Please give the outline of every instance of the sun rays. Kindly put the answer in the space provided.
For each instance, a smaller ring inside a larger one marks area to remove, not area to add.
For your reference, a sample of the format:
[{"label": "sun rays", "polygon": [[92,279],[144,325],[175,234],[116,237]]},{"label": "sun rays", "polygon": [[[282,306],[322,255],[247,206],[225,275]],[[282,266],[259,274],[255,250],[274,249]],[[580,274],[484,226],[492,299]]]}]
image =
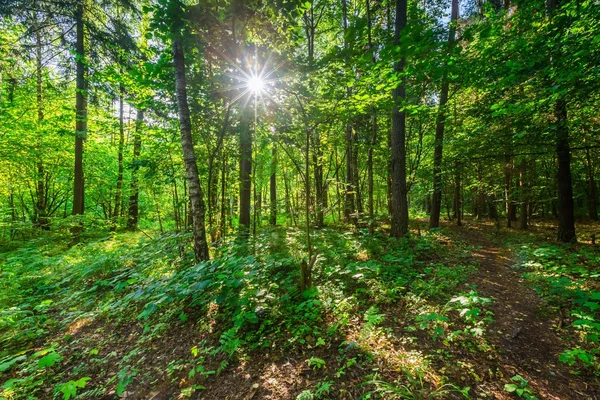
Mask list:
[{"label": "sun rays", "polygon": [[217,51],[222,58],[226,61],[233,71],[224,73],[224,75],[232,79],[234,83],[219,90],[223,92],[237,92],[228,103],[232,104],[243,98],[242,107],[246,107],[252,98],[254,102],[255,109],[260,102],[266,108],[266,103],[265,98],[275,102],[272,93],[276,88],[276,83],[283,81],[284,76],[275,76],[275,73],[284,65],[283,61],[270,68],[271,63],[271,55],[269,55],[259,68],[260,62],[256,53],[254,56],[246,55],[243,58],[245,66],[243,67],[237,62],[222,52]]}]

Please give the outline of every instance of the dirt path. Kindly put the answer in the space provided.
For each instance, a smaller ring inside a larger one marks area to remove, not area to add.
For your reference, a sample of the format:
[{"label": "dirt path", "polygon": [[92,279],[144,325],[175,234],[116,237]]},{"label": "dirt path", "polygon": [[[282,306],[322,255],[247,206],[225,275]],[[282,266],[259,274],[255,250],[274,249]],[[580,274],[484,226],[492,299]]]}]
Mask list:
[{"label": "dirt path", "polygon": [[497,351],[494,362],[505,379],[501,382],[494,380],[481,383],[481,391],[494,394],[497,398],[511,398],[503,390],[503,383],[508,383],[511,377],[518,374],[529,381],[528,387],[532,388],[539,397],[546,399],[600,399],[600,388],[591,385],[586,378],[570,374],[566,366],[558,361],[559,355],[566,349],[556,328],[559,321],[557,316],[556,318],[540,315],[541,300],[535,291],[525,284],[520,273],[513,269],[514,257],[509,250],[503,249],[483,234],[477,225],[451,229],[459,238],[477,247],[472,255],[480,260],[479,270],[469,283],[476,284],[480,295],[493,298],[492,310],[494,314],[494,321],[487,330],[487,339]]}]

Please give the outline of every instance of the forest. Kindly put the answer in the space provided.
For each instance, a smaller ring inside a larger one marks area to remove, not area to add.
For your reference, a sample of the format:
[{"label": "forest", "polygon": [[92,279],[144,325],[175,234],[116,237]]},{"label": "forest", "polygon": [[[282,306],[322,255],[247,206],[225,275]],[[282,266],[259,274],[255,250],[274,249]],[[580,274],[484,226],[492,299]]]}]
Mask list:
[{"label": "forest", "polygon": [[600,155],[600,0],[1,0],[0,5],[0,399],[287,399],[600,399],[600,224],[598,220]]}]

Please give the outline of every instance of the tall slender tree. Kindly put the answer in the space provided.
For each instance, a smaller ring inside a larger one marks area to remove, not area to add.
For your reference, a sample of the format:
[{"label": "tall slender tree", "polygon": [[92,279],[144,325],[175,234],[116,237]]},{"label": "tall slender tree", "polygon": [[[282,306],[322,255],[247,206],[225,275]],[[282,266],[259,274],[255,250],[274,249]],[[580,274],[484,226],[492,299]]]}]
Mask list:
[{"label": "tall slender tree", "polygon": [[117,180],[116,185],[114,206],[111,226],[111,230],[115,230],[117,226],[117,221],[120,215],[123,183],[123,176],[124,172],[123,157],[125,136],[124,132],[124,86],[121,82],[119,85],[119,128],[118,151],[117,161],[118,163]]},{"label": "tall slender tree", "polygon": [[[355,154],[354,150],[352,118],[348,117],[345,126],[345,137],[346,147],[345,156],[346,162],[345,187],[344,217],[347,222],[352,219],[356,220],[356,189],[354,186],[354,162],[353,158]],[[349,53],[350,43],[348,39],[348,0],[342,0],[343,33],[344,41],[344,47],[346,51],[345,62],[348,69],[350,62]],[[346,91],[347,98],[351,96],[352,90],[350,86],[347,86]]]},{"label": "tall slender tree", "polygon": [[[448,99],[449,90],[448,69],[448,61],[446,61],[444,67],[442,78],[438,112],[436,122],[436,128],[434,150],[433,181],[433,194],[429,227],[434,228],[439,227],[442,195],[442,170],[443,148],[444,136],[446,117],[446,106]],[[459,8],[459,0],[452,0],[450,25],[447,44],[448,58],[454,46]]]},{"label": "tall slender tree", "polygon": [[241,111],[240,136],[239,142],[240,150],[240,170],[239,179],[240,183],[239,206],[239,225],[240,233],[245,234],[249,233],[251,221],[251,199],[252,177],[252,141],[251,120],[252,114],[249,106],[247,108]]},{"label": "tall slender tree", "polygon": [[[38,132],[38,146],[36,198],[36,203],[35,207],[38,227],[44,230],[48,230],[50,228],[48,219],[47,200],[46,173],[43,160],[42,139],[44,133]],[[43,80],[42,73],[43,69],[42,52],[42,33],[41,21],[36,19],[35,26],[36,48],[36,93],[38,117],[38,125],[39,129],[43,128],[44,113],[43,92]]]},{"label": "tall slender tree", "polygon": [[[574,212],[573,189],[571,171],[571,151],[570,147],[567,105],[567,96],[565,90],[556,92],[558,96],[554,103],[554,119],[552,123],[552,128],[555,133],[555,142],[558,165],[557,177],[558,187],[558,209],[559,217],[558,240],[562,242],[572,242],[576,241]],[[552,26],[557,34],[565,31],[563,19],[555,18],[555,16],[561,6],[562,0],[549,0],[547,3],[548,11],[550,15]],[[557,44],[551,47],[550,61],[554,68],[558,68],[556,65],[557,60],[564,56],[561,51],[560,45]],[[555,86],[559,82],[553,82]]]},{"label": "tall slender tree", "polygon": [[144,119],[144,110],[138,108],[137,112],[134,136],[133,141],[133,154],[131,175],[130,192],[128,213],[127,228],[132,231],[136,231],[139,218],[139,176],[141,148],[142,146],[141,132],[143,127]]},{"label": "tall slender tree", "polygon": [[[86,13],[85,0],[77,0],[75,17],[76,23],[76,119],[75,142],[74,179],[74,190],[72,210],[72,215],[77,217],[83,215],[84,211],[84,182],[83,161],[84,143],[87,133],[87,79],[85,39],[85,23]],[[82,223],[79,221],[71,227],[72,239],[72,244],[79,243],[80,235],[82,228]]]},{"label": "tall slender tree", "polygon": [[278,162],[277,153],[277,149],[276,138],[275,133],[272,134],[271,165],[269,190],[270,194],[270,216],[269,220],[271,226],[277,226],[277,160]]},{"label": "tall slender tree", "polygon": [[184,25],[182,4],[177,4],[177,7],[173,7],[172,36],[173,63],[175,72],[175,81],[182,149],[189,194],[194,242],[194,250],[196,261],[209,260],[209,252],[206,238],[205,223],[205,207],[192,136],[192,129],[187,95],[183,38]]},{"label": "tall slender tree", "polygon": [[[391,193],[392,200],[391,233],[391,237],[401,237],[408,233],[408,205],[406,171],[406,114],[403,103],[406,98],[405,77],[403,76],[406,59],[405,55],[402,55],[401,59],[394,63],[394,71],[401,76],[400,81],[397,86],[393,91],[393,98],[394,104],[392,112],[391,151],[392,188]],[[394,44],[399,47],[402,43],[403,30],[407,27],[407,0],[396,0],[396,13],[394,37]]]}]

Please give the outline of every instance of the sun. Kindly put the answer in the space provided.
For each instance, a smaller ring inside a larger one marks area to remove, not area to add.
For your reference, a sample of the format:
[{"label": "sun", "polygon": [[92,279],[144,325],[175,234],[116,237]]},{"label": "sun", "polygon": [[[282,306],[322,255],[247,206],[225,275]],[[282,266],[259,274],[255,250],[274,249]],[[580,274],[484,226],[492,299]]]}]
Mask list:
[{"label": "sun", "polygon": [[246,59],[246,68],[240,65],[221,51],[217,51],[217,55],[226,60],[231,69],[223,73],[238,83],[230,86],[226,86],[218,91],[238,91],[229,102],[231,104],[243,98],[243,108],[247,105],[249,101],[253,99],[255,106],[259,102],[266,106],[265,97],[275,102],[275,100],[270,93],[276,88],[276,84],[284,79],[284,76],[274,76],[277,71],[285,64],[285,59],[270,69],[266,66],[270,65],[271,55],[269,55],[261,67],[257,61],[258,57],[256,55],[251,59]]},{"label": "sun", "polygon": [[261,93],[265,87],[265,81],[259,76],[252,76],[248,81],[248,89],[254,93],[257,94]]}]

